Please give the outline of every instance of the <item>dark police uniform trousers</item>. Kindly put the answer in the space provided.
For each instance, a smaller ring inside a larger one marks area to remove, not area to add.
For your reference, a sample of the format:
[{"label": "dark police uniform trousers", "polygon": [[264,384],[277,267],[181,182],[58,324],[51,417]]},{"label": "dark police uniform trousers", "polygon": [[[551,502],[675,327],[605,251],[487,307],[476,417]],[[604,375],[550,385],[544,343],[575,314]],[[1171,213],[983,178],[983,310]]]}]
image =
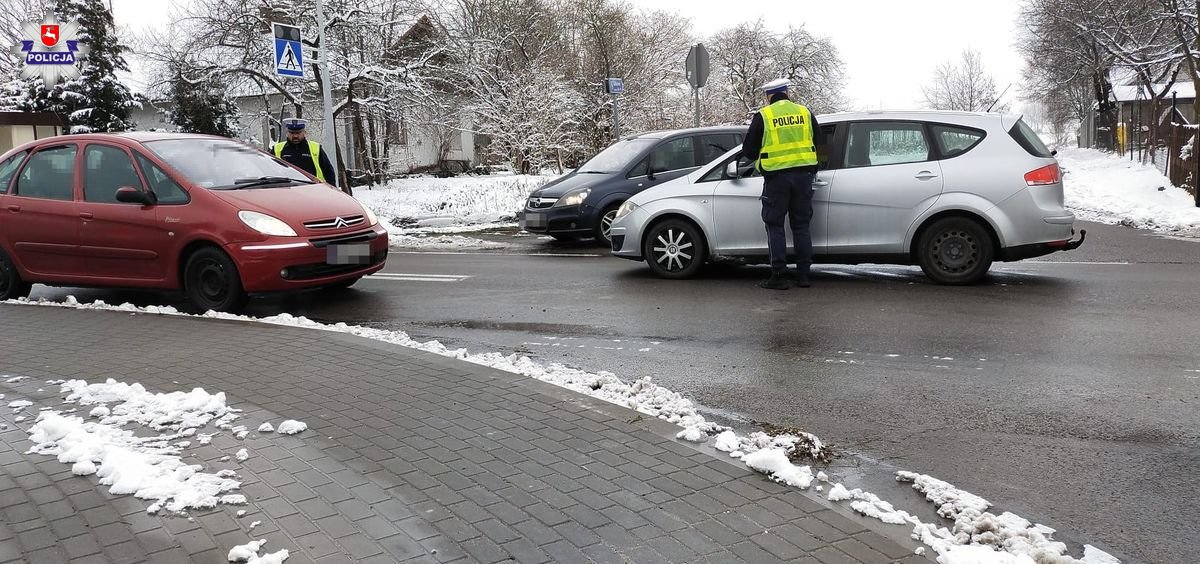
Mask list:
[{"label": "dark police uniform trousers", "polygon": [[797,269],[802,273],[808,273],[812,263],[812,245],[810,225],[813,214],[813,193],[814,167],[797,167],[765,173],[762,199],[762,220],[766,226],[771,267],[775,271],[782,271],[787,269],[787,248],[784,224],[785,215],[790,219]]}]

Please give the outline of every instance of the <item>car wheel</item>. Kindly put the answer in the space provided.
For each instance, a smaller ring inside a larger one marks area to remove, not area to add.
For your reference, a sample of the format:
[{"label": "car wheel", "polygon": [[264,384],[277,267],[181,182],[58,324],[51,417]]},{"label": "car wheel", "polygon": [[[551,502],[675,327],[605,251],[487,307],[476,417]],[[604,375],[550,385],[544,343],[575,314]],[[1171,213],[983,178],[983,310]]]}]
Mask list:
[{"label": "car wheel", "polygon": [[184,274],[184,289],[190,302],[201,311],[236,312],[244,306],[247,300],[236,266],[226,254],[218,249],[206,246],[194,252],[187,261]]},{"label": "car wheel", "polygon": [[974,284],[984,277],[992,264],[995,251],[992,240],[986,229],[975,220],[959,217],[952,217],[939,220],[924,230],[918,243],[917,259],[924,273],[937,284],[962,285]]},{"label": "car wheel", "polygon": [[356,277],[350,279],[327,285],[321,288],[324,290],[331,291],[336,291],[348,289],[359,281],[362,277]]},{"label": "car wheel", "polygon": [[607,245],[611,245],[611,227],[616,218],[621,202],[616,202],[605,208],[599,220],[595,229],[595,236],[598,242]]},{"label": "car wheel", "polygon": [[699,229],[690,223],[679,220],[667,220],[655,224],[649,229],[643,245],[643,254],[652,271],[660,277],[671,279],[683,279],[692,277],[697,273],[706,260],[707,254],[705,241]]},{"label": "car wheel", "polygon": [[4,252],[0,250],[0,301],[22,298],[28,296],[31,290],[32,285],[22,280],[15,266]]}]

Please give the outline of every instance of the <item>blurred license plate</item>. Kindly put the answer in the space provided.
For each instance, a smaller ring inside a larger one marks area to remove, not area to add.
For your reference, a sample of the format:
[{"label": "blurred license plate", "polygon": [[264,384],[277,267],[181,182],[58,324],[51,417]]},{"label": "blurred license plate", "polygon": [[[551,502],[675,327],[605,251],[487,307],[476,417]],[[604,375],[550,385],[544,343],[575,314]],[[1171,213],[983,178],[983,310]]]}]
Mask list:
[{"label": "blurred license plate", "polygon": [[542,228],[546,227],[546,220],[544,214],[536,213],[526,213],[524,216],[524,220],[525,226],[535,228]]},{"label": "blurred license plate", "polygon": [[364,265],[369,264],[370,258],[370,245],[367,243],[354,243],[350,244],[336,244],[327,246],[327,264],[336,265]]}]

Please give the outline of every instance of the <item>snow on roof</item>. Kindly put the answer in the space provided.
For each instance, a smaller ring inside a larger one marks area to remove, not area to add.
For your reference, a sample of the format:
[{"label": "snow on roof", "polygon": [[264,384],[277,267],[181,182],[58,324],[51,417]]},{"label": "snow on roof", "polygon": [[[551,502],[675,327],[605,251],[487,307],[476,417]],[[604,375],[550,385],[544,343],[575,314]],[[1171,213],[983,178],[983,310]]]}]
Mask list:
[{"label": "snow on roof", "polygon": [[1167,99],[1173,91],[1179,99],[1192,99],[1196,97],[1194,83],[1179,81],[1169,87],[1165,84],[1155,84],[1152,92],[1140,84],[1113,84],[1113,97],[1119,102],[1142,100],[1149,100],[1156,93],[1160,94],[1165,90]]}]

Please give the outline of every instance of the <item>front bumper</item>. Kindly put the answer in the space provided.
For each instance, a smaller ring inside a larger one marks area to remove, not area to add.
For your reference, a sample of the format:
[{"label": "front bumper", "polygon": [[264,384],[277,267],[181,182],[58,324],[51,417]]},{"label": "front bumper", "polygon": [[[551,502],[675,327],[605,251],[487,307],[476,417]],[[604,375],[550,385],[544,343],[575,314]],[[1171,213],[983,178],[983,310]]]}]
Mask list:
[{"label": "front bumper", "polygon": [[590,206],[576,206],[556,207],[532,209],[527,208],[518,213],[518,223],[522,230],[533,233],[562,234],[589,234],[594,230],[595,222],[590,212]]},{"label": "front bumper", "polygon": [[641,238],[640,224],[631,220],[634,215],[641,211],[637,210],[628,216],[614,222],[610,231],[612,255],[621,258],[637,261],[645,260],[642,255],[640,242]]},{"label": "front bumper", "polygon": [[[298,290],[323,286],[371,274],[384,268],[388,252],[388,234],[381,224],[373,227],[335,236],[313,238],[273,237],[261,242],[230,244],[225,248],[237,265],[245,291],[253,293]],[[343,249],[351,251],[367,250],[365,256],[357,253],[344,256],[344,264],[331,264],[330,258]]]}]

